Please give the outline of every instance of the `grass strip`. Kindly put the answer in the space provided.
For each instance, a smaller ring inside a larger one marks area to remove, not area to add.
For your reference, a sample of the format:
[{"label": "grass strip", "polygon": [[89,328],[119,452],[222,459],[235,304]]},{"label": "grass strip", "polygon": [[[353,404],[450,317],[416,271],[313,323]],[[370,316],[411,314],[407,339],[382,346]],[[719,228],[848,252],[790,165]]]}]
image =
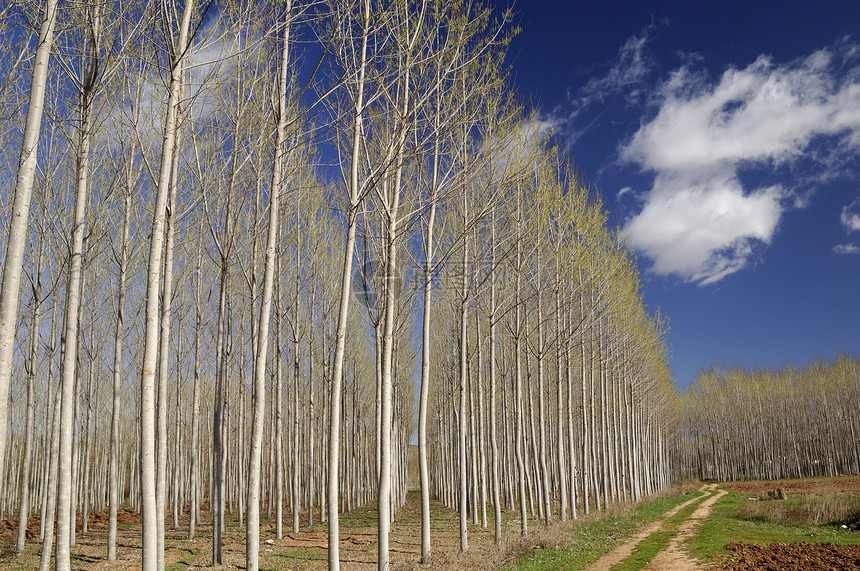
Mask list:
[{"label": "grass strip", "polygon": [[180,571],[186,568],[197,564],[199,560],[203,559],[210,552],[203,550],[198,550],[191,548],[187,548],[183,550],[188,552],[189,556],[181,560],[166,566],[165,571]]},{"label": "grass strip", "polygon": [[692,514],[706,498],[702,497],[697,500],[666,520],[659,530],[653,533],[641,541],[635,548],[632,554],[622,562],[612,567],[613,571],[635,571],[643,568],[661,551],[667,548],[671,540],[677,535],[680,525],[689,518]]},{"label": "grass strip", "polygon": [[764,545],[777,542],[790,543],[806,542],[811,543],[860,544],[860,534],[850,532],[835,525],[793,524],[783,524],[764,521],[760,518],[750,518],[744,515],[744,508],[748,500],[748,495],[730,491],[714,504],[710,514],[687,544],[690,555],[700,561],[709,563],[719,561],[728,555],[726,547],[730,542],[739,541]]},{"label": "grass strip", "polygon": [[632,535],[643,526],[660,518],[665,512],[686,501],[702,495],[698,490],[680,495],[642,502],[634,508],[619,515],[608,516],[596,511],[589,517],[572,522],[570,528],[570,543],[560,548],[542,548],[523,555],[506,568],[512,571],[532,571],[580,569],[597,560]]}]

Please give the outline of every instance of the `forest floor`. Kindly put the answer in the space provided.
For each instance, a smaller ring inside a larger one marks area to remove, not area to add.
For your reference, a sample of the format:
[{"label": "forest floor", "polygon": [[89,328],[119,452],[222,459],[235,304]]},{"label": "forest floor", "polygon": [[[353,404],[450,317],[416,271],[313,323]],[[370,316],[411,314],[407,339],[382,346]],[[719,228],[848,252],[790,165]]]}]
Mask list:
[{"label": "forest floor", "polygon": [[[569,536],[558,526],[545,527],[540,521],[530,520],[530,534],[526,537],[520,537],[518,512],[503,511],[505,540],[499,548],[494,545],[492,508],[488,505],[488,526],[474,525],[470,516],[468,526],[469,550],[465,553],[460,553],[458,513],[431,499],[431,519],[432,554],[430,566],[420,566],[420,495],[412,490],[393,521],[390,538],[390,556],[393,570],[498,569],[533,549],[564,543]],[[327,567],[327,524],[320,522],[317,511],[314,526],[308,526],[307,513],[303,513],[299,533],[292,533],[291,515],[284,514],[283,539],[277,540],[275,524],[267,520],[265,506],[262,511],[260,569],[283,570],[323,569]],[[126,508],[118,516],[117,561],[107,562],[107,515],[103,512],[90,515],[87,534],[78,531],[71,557],[73,570],[131,570],[140,568],[140,514]],[[377,522],[375,501],[340,516],[340,546],[341,568],[349,570],[377,569]],[[211,568],[212,539],[208,513],[204,512],[194,540],[187,539],[188,515],[181,516],[179,529],[171,529],[169,516],[165,534],[165,562],[167,571],[186,569]],[[32,517],[28,523],[28,543],[20,558],[14,554],[18,520],[0,520],[0,568],[21,570],[38,568],[41,544],[32,540],[39,537],[39,520]],[[245,569],[245,528],[235,519],[227,520],[222,542],[222,564],[218,569]],[[77,524],[80,531],[81,515]]]},{"label": "forest floor", "polygon": [[[530,520],[529,536],[520,537],[518,513],[509,511],[503,513],[504,542],[498,547],[494,544],[492,510],[488,508],[488,527],[468,523],[469,551],[460,554],[458,513],[433,500],[431,506],[432,561],[429,566],[420,566],[420,506],[418,493],[412,491],[393,522],[390,540],[391,569],[590,569],[621,569],[677,570],[714,569],[751,570],[860,569],[860,477],[852,477],[704,485],[698,494],[676,488],[637,506],[615,506],[572,521],[546,526],[538,520]],[[304,513],[299,533],[291,533],[291,518],[285,514],[283,539],[276,539],[274,523],[267,521],[265,508],[261,532],[260,569],[288,570],[321,569],[326,568],[327,538],[326,524],[318,521],[310,527]],[[119,516],[117,562],[106,562],[107,516],[103,513],[90,515],[88,534],[77,533],[77,546],[72,549],[72,569],[123,570],[140,568],[140,521],[138,513],[124,509]],[[341,515],[340,551],[343,569],[376,569],[376,507],[374,502]],[[205,511],[195,539],[187,539],[188,516],[181,517],[179,529],[166,528],[166,570],[211,568],[211,530]],[[0,569],[37,569],[40,545],[32,540],[40,534],[37,518],[28,521],[28,546],[19,558],[14,553],[17,521],[0,521]],[[234,519],[228,522],[222,543],[223,569],[242,569],[245,565],[244,526]],[[769,494],[782,487],[789,499],[769,501]]]},{"label": "forest floor", "polygon": [[844,476],[833,478],[811,478],[792,480],[703,484],[700,495],[667,510],[649,524],[643,525],[625,541],[587,565],[572,563],[574,552],[562,550],[549,558],[540,556],[541,550],[516,561],[509,569],[524,570],[571,569],[630,571],[643,569],[650,571],[692,571],[704,569],[783,571],[830,570],[860,570],[860,476]]}]

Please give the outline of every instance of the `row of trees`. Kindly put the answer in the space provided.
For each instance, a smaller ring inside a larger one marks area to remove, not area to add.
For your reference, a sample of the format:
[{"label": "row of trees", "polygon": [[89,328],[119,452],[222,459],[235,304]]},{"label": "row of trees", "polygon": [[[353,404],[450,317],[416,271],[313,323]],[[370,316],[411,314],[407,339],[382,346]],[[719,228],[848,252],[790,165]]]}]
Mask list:
[{"label": "row of trees", "polygon": [[816,361],[803,369],[792,366],[776,371],[765,369],[747,371],[739,368],[710,370],[701,373],[696,382],[681,398],[680,437],[673,453],[678,476],[730,480],[790,478],[860,473],[860,419],[857,414],[857,403],[860,398],[860,362],[855,358],[843,355],[830,362]]},{"label": "row of trees", "polygon": [[520,531],[527,534],[529,518],[536,515],[547,523],[621,501],[636,500],[668,484],[669,468],[664,432],[672,426],[668,412],[675,396],[666,364],[662,322],[647,315],[638,292],[638,279],[633,261],[607,228],[602,204],[562,167],[555,152],[540,152],[521,178],[515,178],[489,215],[468,221],[468,214],[493,201],[486,191],[500,192],[495,184],[473,186],[455,210],[465,229],[456,262],[443,270],[447,289],[441,309],[448,326],[437,329],[432,367],[442,372],[431,406],[433,454],[432,491],[449,505],[460,508],[462,549],[467,549],[466,517],[487,526],[487,501],[492,504],[497,542],[501,540],[500,504],[520,511]]},{"label": "row of trees", "polygon": [[635,264],[607,227],[602,205],[574,178],[533,121],[510,99],[501,64],[511,35],[510,17],[469,2],[338,0],[260,4],[250,0],[215,3],[16,0],[0,12],[0,35],[11,48],[0,54],[3,186],[3,283],[0,295],[0,424],[0,512],[20,517],[18,552],[24,548],[28,515],[41,515],[42,568],[69,569],[77,513],[103,509],[111,513],[106,558],[115,559],[117,509],[125,501],[142,512],[142,566],[164,568],[164,527],[189,505],[188,535],[193,538],[207,502],[213,527],[213,564],[221,563],[221,537],[227,512],[246,524],[247,568],[258,568],[261,509],[275,520],[278,538],[290,512],[294,531],[318,517],[329,524],[329,568],[339,567],[338,513],[376,499],[379,513],[379,567],[387,569],[389,524],[406,496],[406,456],[417,425],[422,499],[422,560],[430,558],[429,496],[433,492],[461,510],[461,549],[467,549],[466,513],[487,521],[488,488],[501,540],[501,503],[518,504],[523,534],[536,509],[545,521],[651,492],[667,484],[667,412],[672,395],[659,320],[648,315],[639,296]]}]

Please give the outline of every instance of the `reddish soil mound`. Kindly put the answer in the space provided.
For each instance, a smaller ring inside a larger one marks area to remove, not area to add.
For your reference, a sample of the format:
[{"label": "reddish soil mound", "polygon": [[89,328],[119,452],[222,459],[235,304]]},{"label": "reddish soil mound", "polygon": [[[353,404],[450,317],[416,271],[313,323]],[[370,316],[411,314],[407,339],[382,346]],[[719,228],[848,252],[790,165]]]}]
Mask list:
[{"label": "reddish soil mound", "polygon": [[[12,518],[14,519],[0,520],[0,539],[4,540],[17,537],[18,523],[18,518]],[[28,540],[39,537],[40,528],[39,519],[36,517],[32,517],[28,519],[26,535]]]},{"label": "reddish soil mound", "polygon": [[[0,541],[6,540],[16,537],[17,533],[18,519],[16,518],[0,520]],[[100,511],[98,512],[90,512],[88,520],[88,525],[89,529],[107,528],[109,521],[109,511]],[[132,509],[124,508],[118,509],[117,518],[117,524],[140,523],[140,514]],[[32,517],[28,520],[27,531],[27,539],[31,540],[39,537],[39,531],[40,523],[38,517]],[[76,526],[79,531],[82,527],[82,512],[76,513]]]},{"label": "reddish soil mound", "polygon": [[[88,528],[93,529],[104,528],[108,527],[109,521],[109,512],[104,510],[97,512],[90,512],[88,520]],[[120,508],[117,512],[117,524],[140,523],[140,514],[132,509],[124,508]],[[82,522],[82,515],[80,512],[76,514],[76,524],[81,530]]]},{"label": "reddish soil mound", "polygon": [[764,571],[784,571],[831,570],[836,571],[860,569],[860,545],[809,544],[804,542],[796,544],[776,543],[766,546],[735,542],[726,546],[734,553],[723,568],[733,571],[745,571],[749,570]]},{"label": "reddish soil mound", "polygon": [[725,486],[734,491],[742,493],[751,493],[760,494],[775,490],[781,486],[789,492],[799,492],[803,493],[812,492],[839,491],[860,491],[860,476],[843,476],[834,478],[814,478],[798,479],[727,482]]}]

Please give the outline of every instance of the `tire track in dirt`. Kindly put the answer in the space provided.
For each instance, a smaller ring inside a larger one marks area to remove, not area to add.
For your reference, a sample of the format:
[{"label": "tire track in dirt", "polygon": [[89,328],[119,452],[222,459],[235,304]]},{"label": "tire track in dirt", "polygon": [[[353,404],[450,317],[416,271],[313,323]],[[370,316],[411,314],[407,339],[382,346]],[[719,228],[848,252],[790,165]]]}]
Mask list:
[{"label": "tire track in dirt", "polygon": [[703,569],[697,562],[688,555],[681,545],[686,540],[692,535],[694,530],[709,514],[712,507],[727,491],[722,490],[703,501],[695,511],[679,526],[677,534],[671,539],[667,548],[657,554],[648,565],[644,567],[645,571],[694,571]]},{"label": "tire track in dirt", "polygon": [[[584,568],[584,571],[601,571],[611,569],[611,567],[623,561],[630,556],[637,545],[653,533],[659,530],[668,518],[673,516],[685,507],[703,499],[700,497],[696,497],[678,505],[664,513],[662,517],[643,528],[623,544],[615,548],[596,561]],[[716,489],[716,485],[712,484],[708,484],[702,486],[699,490],[703,492],[707,499],[707,495],[713,493]],[[711,498],[704,500],[708,502]],[[700,510],[696,510],[695,514]]]}]

